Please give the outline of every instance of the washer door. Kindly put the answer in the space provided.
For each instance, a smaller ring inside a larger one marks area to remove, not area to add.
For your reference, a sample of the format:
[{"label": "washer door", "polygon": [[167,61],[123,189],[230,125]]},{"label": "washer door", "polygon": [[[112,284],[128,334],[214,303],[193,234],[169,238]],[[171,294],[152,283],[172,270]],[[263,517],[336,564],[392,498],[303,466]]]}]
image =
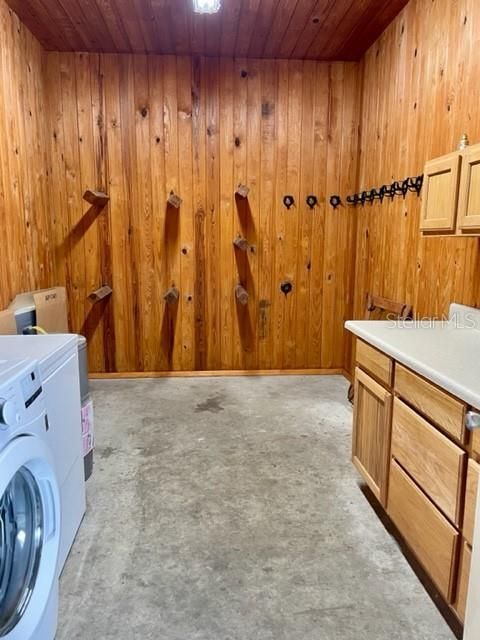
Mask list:
[{"label": "washer door", "polygon": [[13,440],[0,454],[0,638],[11,640],[29,640],[37,627],[48,605],[52,588],[57,580],[57,560],[59,547],[60,503],[58,485],[50,454],[46,446],[37,437],[25,436]]}]

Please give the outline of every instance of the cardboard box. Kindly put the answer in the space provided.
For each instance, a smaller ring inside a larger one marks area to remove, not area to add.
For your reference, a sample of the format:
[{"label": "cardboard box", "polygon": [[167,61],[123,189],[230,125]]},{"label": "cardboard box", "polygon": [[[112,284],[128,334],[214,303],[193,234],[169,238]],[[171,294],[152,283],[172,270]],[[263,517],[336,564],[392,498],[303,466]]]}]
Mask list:
[{"label": "cardboard box", "polygon": [[5,335],[13,335],[17,333],[15,318],[13,311],[8,309],[0,312],[0,334]]},{"label": "cardboard box", "polygon": [[6,311],[0,312],[0,333],[17,333],[17,324],[15,316],[27,312],[34,312],[34,324],[48,333],[69,333],[68,321],[66,288],[62,287],[54,287],[54,288],[32,291],[18,294]]}]

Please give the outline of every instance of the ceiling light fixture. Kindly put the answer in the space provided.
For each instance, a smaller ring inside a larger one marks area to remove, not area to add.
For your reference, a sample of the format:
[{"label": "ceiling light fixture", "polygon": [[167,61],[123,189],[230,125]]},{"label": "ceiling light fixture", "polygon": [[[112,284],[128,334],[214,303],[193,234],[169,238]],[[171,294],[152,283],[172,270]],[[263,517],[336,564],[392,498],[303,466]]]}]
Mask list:
[{"label": "ceiling light fixture", "polygon": [[216,13],[220,10],[221,6],[221,0],[193,0],[193,5],[195,13],[206,14],[211,14]]}]

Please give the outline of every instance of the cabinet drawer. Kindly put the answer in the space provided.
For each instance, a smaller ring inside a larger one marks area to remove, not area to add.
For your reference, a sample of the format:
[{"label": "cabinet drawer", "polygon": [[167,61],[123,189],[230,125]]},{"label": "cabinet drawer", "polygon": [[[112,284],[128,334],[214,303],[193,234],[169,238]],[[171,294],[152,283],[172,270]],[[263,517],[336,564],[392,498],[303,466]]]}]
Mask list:
[{"label": "cabinet drawer", "polygon": [[480,465],[474,461],[470,459],[468,463],[467,481],[465,499],[465,511],[463,529],[463,533],[464,537],[470,545],[473,545],[473,539],[475,520],[476,509],[478,489],[480,474]]},{"label": "cabinet drawer", "polygon": [[459,571],[457,589],[457,595],[455,605],[455,609],[459,618],[463,622],[465,619],[466,606],[469,582],[471,563],[472,552],[468,544],[464,542],[461,549]]},{"label": "cabinet drawer", "polygon": [[451,603],[452,598],[456,551],[459,538],[459,534],[455,529],[426,497],[396,462],[392,460],[390,471],[390,476],[388,506],[387,512],[407,543],[445,598]]},{"label": "cabinet drawer", "polygon": [[389,357],[361,340],[357,340],[356,345],[356,360],[358,364],[387,386],[392,386],[393,362]]},{"label": "cabinet drawer", "polygon": [[394,404],[392,430],[392,454],[414,479],[450,520],[459,526],[461,518],[460,496],[466,457],[466,453],[399,399],[395,397]]},{"label": "cabinet drawer", "polygon": [[395,391],[409,403],[414,406],[423,414],[459,441],[464,442],[464,431],[465,405],[401,365],[397,364],[395,375]]}]

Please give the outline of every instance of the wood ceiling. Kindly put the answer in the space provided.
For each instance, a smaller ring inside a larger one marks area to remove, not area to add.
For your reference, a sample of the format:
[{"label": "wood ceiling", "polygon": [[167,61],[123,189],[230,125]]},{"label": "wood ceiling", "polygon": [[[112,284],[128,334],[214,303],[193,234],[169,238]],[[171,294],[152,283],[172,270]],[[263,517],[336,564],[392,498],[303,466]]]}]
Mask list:
[{"label": "wood ceiling", "polygon": [[116,52],[123,53],[192,54],[212,56],[275,58],[302,58],[320,60],[358,60],[409,0],[285,0],[222,0],[222,9],[217,15],[194,15],[190,0],[6,0],[47,50]]}]

